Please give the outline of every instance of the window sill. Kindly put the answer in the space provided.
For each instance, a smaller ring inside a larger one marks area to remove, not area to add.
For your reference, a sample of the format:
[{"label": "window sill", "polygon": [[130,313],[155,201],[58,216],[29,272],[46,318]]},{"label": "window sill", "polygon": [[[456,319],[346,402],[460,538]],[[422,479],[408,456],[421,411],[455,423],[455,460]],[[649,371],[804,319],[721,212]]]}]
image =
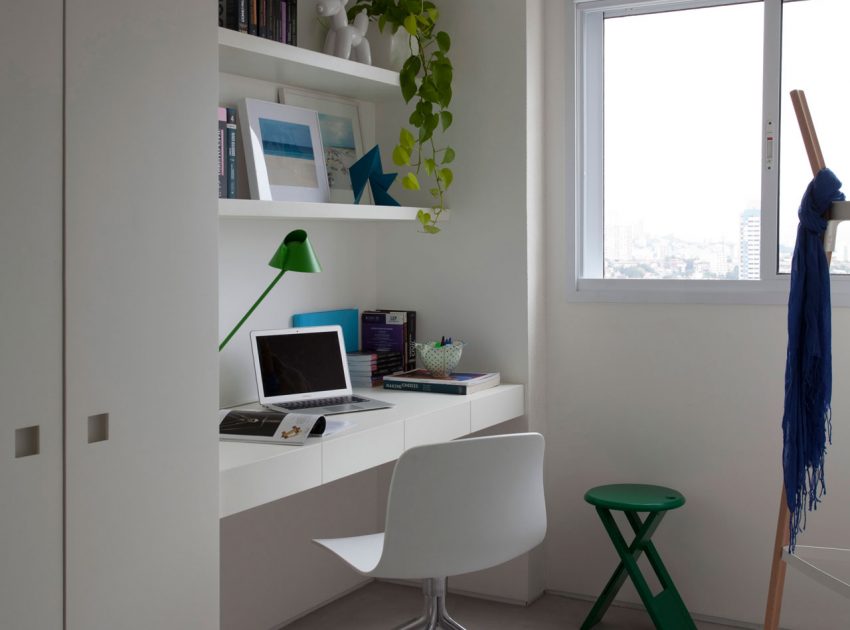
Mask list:
[{"label": "window sill", "polygon": [[[746,281],[691,280],[617,279],[578,279],[575,285],[567,291],[568,302],[591,303],[657,303],[771,305],[787,305],[790,279],[786,277],[779,277],[775,279]],[[833,277],[831,298],[833,307],[850,307],[850,277]]]}]

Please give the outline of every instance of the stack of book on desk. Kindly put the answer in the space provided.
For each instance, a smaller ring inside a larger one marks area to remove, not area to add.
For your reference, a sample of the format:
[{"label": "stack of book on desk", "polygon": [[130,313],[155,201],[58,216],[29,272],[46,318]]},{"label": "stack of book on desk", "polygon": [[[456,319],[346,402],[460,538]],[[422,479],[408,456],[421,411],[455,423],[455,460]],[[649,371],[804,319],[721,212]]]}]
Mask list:
[{"label": "stack of book on desk", "polygon": [[363,351],[347,353],[348,368],[353,387],[370,387],[381,386],[384,375],[390,375],[403,370],[403,353],[398,351]]},{"label": "stack of book on desk", "polygon": [[463,395],[470,394],[499,385],[500,381],[500,373],[464,372],[456,372],[446,376],[435,376],[423,368],[383,377],[383,388],[388,389]]}]

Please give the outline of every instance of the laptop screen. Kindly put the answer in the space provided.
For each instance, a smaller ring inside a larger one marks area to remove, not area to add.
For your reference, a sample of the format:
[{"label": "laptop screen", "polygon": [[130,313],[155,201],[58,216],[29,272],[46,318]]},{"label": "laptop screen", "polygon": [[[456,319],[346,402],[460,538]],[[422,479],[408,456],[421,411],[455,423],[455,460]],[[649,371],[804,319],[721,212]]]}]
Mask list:
[{"label": "laptop screen", "polygon": [[344,358],[341,353],[340,329],[318,328],[314,330],[304,329],[257,333],[255,343],[256,363],[259,373],[258,385],[262,386],[260,399],[324,392],[347,389]]}]

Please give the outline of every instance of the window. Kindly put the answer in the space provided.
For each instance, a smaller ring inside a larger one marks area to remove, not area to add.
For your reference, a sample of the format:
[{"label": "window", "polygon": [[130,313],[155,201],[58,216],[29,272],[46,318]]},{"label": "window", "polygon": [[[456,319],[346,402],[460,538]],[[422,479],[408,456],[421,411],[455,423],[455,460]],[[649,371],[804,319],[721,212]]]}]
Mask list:
[{"label": "window", "polygon": [[[796,233],[796,210],[811,173],[787,92],[796,88],[805,89],[828,164],[840,177],[850,178],[850,142],[839,114],[849,92],[843,81],[842,25],[850,24],[850,3],[845,0],[619,0],[577,2],[577,42],[578,112],[576,289],[593,295],[609,289],[680,291],[745,294],[772,290],[778,297],[756,299],[770,302],[787,300],[787,276]],[[833,273],[850,273],[850,228],[843,228],[833,259]]]}]

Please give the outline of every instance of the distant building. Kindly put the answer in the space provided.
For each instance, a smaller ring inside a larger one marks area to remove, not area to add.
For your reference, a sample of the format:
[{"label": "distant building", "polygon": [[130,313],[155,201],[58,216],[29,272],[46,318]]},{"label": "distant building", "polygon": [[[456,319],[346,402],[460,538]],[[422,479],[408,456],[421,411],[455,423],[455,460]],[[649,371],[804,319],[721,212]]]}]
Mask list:
[{"label": "distant building", "polygon": [[739,256],[738,279],[747,280],[758,280],[760,276],[760,209],[748,209],[742,213],[740,221],[739,242]]}]

